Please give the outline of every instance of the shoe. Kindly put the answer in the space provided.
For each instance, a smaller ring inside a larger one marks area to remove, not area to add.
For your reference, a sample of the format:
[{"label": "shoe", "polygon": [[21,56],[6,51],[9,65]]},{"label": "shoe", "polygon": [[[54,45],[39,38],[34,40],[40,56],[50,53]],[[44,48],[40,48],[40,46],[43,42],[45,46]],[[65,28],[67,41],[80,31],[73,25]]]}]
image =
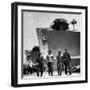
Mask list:
[{"label": "shoe", "polygon": [[72,73],[69,73],[70,76]]}]

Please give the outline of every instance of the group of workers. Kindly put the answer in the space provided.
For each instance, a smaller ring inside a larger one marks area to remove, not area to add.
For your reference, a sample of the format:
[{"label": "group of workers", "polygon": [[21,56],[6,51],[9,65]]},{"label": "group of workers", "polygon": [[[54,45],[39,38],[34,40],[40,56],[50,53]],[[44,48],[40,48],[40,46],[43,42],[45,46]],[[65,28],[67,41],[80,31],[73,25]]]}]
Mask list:
[{"label": "group of workers", "polygon": [[[63,52],[59,51],[58,50],[58,55],[56,56],[57,62],[57,71],[58,75],[62,75],[63,67],[66,75],[69,73],[70,76],[72,74],[71,70],[72,72],[71,67],[71,58],[69,53],[67,49],[65,49],[65,51],[61,57],[61,53]],[[51,49],[50,51],[49,49],[48,54],[46,58],[48,70],[48,74],[49,76],[53,76],[53,74],[54,68],[53,70],[54,63],[54,59]],[[41,57],[41,52],[40,54],[39,52],[38,57],[36,61],[37,67],[37,71],[36,69],[37,76],[43,76],[44,68],[44,60],[42,56]]]}]

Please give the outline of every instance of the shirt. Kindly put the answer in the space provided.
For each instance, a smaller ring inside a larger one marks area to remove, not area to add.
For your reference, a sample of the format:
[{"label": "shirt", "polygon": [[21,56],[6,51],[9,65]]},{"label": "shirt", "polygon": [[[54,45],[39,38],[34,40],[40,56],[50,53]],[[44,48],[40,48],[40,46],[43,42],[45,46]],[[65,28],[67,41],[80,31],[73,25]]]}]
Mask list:
[{"label": "shirt", "polygon": [[57,58],[57,64],[58,64],[62,63],[62,59],[61,56],[58,55]]},{"label": "shirt", "polygon": [[48,57],[47,58],[48,62],[53,62],[53,55],[51,54],[46,56]]}]

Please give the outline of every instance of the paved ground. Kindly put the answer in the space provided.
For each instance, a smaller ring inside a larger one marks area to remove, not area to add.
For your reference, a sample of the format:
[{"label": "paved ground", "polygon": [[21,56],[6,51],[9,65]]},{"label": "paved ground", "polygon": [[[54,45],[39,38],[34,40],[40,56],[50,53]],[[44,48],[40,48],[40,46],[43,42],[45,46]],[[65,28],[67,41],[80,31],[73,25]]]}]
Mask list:
[{"label": "paved ground", "polygon": [[34,73],[31,75],[32,74],[26,75],[24,75],[24,79],[28,79],[31,78],[29,79],[34,78],[45,78],[56,77],[62,77],[60,78],[65,77],[75,77],[80,76],[80,73],[72,73],[71,75],[67,74],[69,75],[65,75],[65,73],[63,71],[62,74],[63,75],[59,76],[58,75],[56,71],[54,71],[53,76],[49,76],[47,72],[44,72],[42,77],[37,77],[37,75],[38,74]]}]

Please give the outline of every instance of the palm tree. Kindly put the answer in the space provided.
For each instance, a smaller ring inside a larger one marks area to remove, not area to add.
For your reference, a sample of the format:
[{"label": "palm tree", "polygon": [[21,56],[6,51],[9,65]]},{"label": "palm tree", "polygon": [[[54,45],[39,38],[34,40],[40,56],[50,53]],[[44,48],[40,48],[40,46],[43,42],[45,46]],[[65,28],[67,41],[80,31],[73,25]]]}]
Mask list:
[{"label": "palm tree", "polygon": [[75,30],[75,25],[77,22],[74,18],[71,22],[71,23],[73,26],[73,30]]}]

